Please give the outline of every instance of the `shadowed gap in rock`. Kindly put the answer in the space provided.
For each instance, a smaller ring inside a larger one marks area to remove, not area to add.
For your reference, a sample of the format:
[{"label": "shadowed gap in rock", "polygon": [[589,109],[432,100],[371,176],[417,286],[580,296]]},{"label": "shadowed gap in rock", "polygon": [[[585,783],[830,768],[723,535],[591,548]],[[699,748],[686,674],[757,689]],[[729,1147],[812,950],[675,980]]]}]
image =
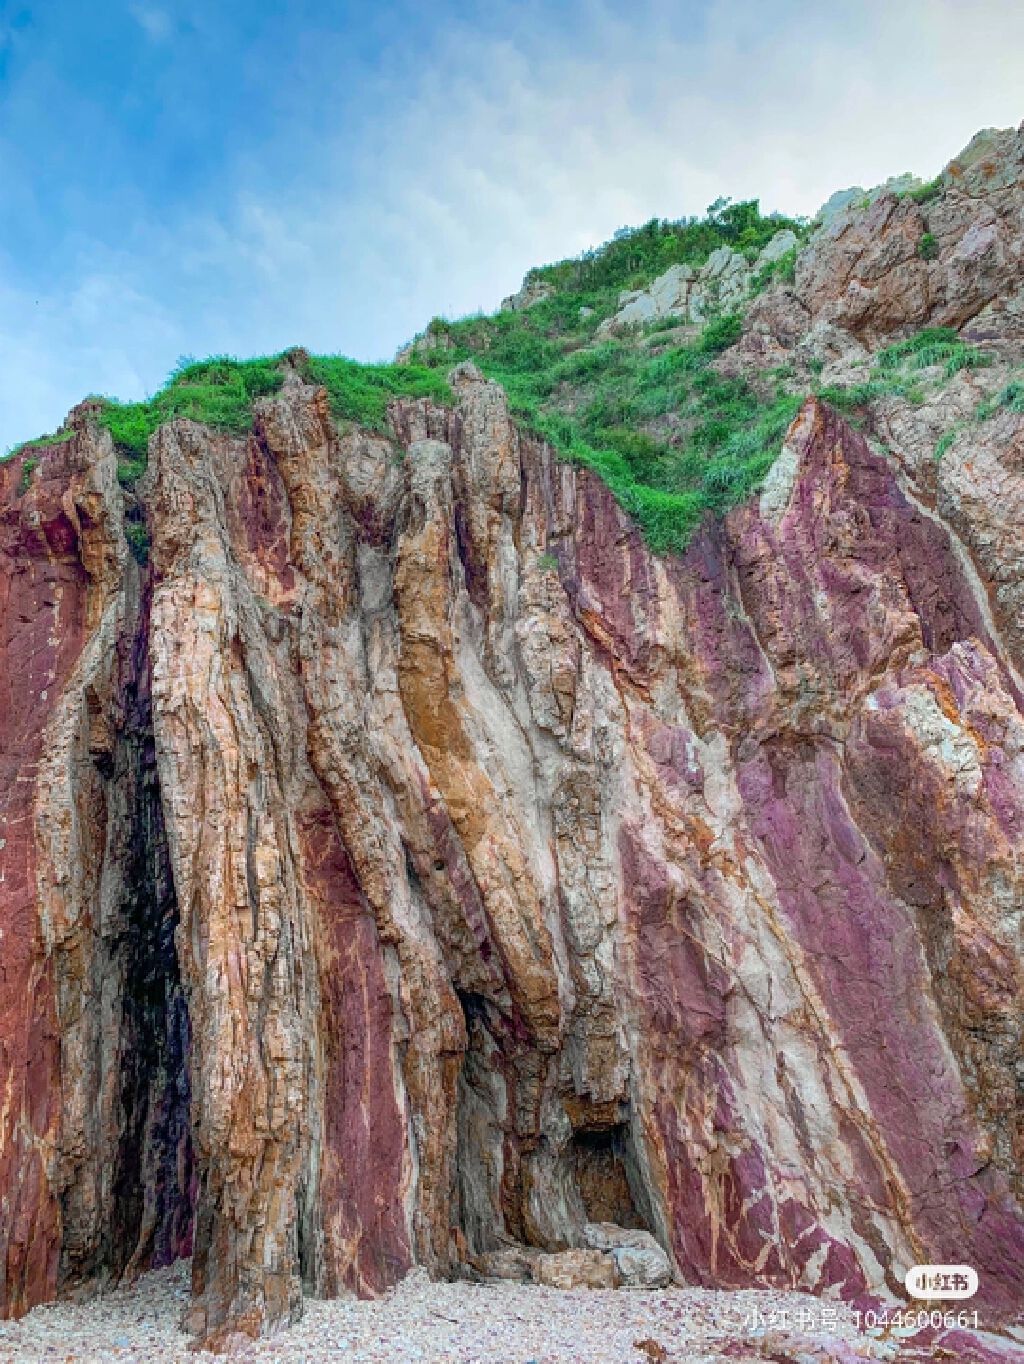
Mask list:
[{"label": "shadowed gap in rock", "polygon": [[121,1101],[124,1118],[111,1209],[111,1269],[118,1275],[131,1264],[132,1270],[161,1267],[191,1253],[195,1190],[190,1122],[189,1017],[174,940],[179,918],[165,832],[146,681],[130,701],[128,733],[123,737],[131,767],[130,840],[124,878],[123,950],[125,974],[122,1004],[123,1058]]},{"label": "shadowed gap in rock", "polygon": [[[99,1146],[86,1159],[101,1162],[95,1187],[73,1165],[61,1195],[63,1227],[60,1282],[65,1291],[94,1278],[118,1280],[192,1255],[195,1183],[190,1116],[190,1020],[174,942],[179,915],[168,850],[152,725],[149,661],[149,586],[143,585],[134,634],[128,641],[119,689],[105,704],[87,692],[88,758],[77,785],[94,793],[106,827],[99,834],[104,866],[88,932],[93,936],[91,980],[70,980],[78,957],[57,958],[57,980],[66,979],[64,999],[98,1011],[96,1038],[100,1091],[93,1098]],[[84,1076],[65,1075],[65,1084],[83,1081]],[[92,1204],[91,1188],[98,1190],[98,1207]]]}]

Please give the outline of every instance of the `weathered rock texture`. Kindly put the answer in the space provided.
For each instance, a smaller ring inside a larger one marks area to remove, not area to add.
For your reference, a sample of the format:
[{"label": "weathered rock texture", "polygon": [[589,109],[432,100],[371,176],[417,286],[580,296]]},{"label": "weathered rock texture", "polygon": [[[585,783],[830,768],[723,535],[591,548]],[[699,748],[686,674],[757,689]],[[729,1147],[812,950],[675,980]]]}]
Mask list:
[{"label": "weathered rock texture", "polygon": [[[13,1315],[61,1290],[194,1251],[192,1329],[214,1347],[296,1317],[306,1292],[380,1291],[409,1269],[596,1283],[664,1282],[665,1251],[678,1278],[703,1285],[799,1287],[850,1298],[901,1293],[904,1270],[917,1261],[974,1263],[991,1324],[1024,1308],[1024,936],[1024,646],[1021,625],[1022,418],[1010,414],[955,442],[939,468],[921,454],[910,404],[883,409],[870,439],[810,398],[758,498],[701,532],[684,558],[656,559],[604,485],[513,426],[502,390],[465,364],[451,375],[458,405],[395,404],[389,437],[334,428],[324,392],[290,373],[279,397],[258,403],[253,436],[236,440],[178,420],[155,434],[140,495],[153,545],[145,569],[127,554],[113,452],[83,407],[22,488],[22,459],[0,467],[0,734],[2,998],[0,1025],[0,1308]],[[793,351],[850,290],[821,301],[813,259],[789,294],[749,318],[747,335]],[[935,286],[917,320],[951,319],[951,287]]]},{"label": "weathered rock texture", "polygon": [[124,538],[122,499],[110,437],[96,433],[85,407],[72,414],[69,439],[49,450],[25,490],[20,462],[0,465],[0,672],[4,691],[0,714],[0,925],[4,987],[0,1082],[4,1098],[0,1126],[0,1309],[14,1314],[88,1279],[169,1262],[191,1250],[192,1180],[188,1063],[188,1016],[174,948],[176,904],[168,859],[149,717],[148,600]]}]

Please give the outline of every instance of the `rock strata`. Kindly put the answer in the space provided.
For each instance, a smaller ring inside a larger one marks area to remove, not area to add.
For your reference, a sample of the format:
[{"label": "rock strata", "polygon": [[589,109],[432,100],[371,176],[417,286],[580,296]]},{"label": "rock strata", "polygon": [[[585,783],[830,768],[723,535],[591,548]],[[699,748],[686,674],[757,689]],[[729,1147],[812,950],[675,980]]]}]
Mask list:
[{"label": "rock strata", "polygon": [[[128,553],[114,448],[86,404],[39,454],[0,465],[0,927],[5,985],[0,1022],[0,1307],[4,1315],[193,1254],[189,1330],[217,1350],[297,1320],[306,1295],[377,1294],[419,1265],[432,1276],[577,1286],[774,1288],[848,1301],[899,1300],[913,1263],[973,1263],[986,1322],[1007,1325],[1024,1306],[1022,1042],[1024,1035],[1024,657],[1020,621],[1021,414],[959,428],[935,461],[934,402],[889,401],[866,433],[809,396],[758,496],[701,527],[684,556],[657,558],[604,484],[515,425],[503,391],[467,362],[451,371],[452,407],[405,399],[391,405],[387,435],[334,424],[325,391],[291,370],[242,438],[177,419],[159,428],[128,515],[146,518],[148,562]],[[1020,282],[1020,133],[968,148],[935,208],[889,192],[831,216],[799,256],[795,290],[773,289],[748,310],[743,339],[723,365],[816,355],[840,376],[905,327],[944,324],[986,332],[1002,378],[1017,354],[1011,303]],[[987,391],[966,372],[940,401],[971,413]],[[646,294],[661,299],[696,284],[680,270]],[[914,253],[924,221],[942,245],[933,262]],[[732,253],[705,266],[707,280],[739,278]]]}]

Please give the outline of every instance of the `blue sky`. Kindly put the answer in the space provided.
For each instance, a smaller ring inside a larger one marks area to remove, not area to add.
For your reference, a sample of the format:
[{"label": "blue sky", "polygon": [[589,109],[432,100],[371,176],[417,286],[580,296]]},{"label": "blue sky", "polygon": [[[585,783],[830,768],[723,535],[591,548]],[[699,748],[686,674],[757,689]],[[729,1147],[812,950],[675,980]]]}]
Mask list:
[{"label": "blue sky", "polygon": [[157,388],[181,354],[261,354],[295,344],[365,359],[386,358],[433,316],[493,309],[529,266],[570,255],[648,217],[701,213],[719,194],[760,198],[764,207],[810,214],[835,188],[870,184],[907,169],[931,176],[981,128],[1024,121],[1024,7],[1016,0],[681,0],[488,0],[340,2],[336,0],[0,0],[0,449],[57,426],[70,406],[91,391],[136,399]]}]

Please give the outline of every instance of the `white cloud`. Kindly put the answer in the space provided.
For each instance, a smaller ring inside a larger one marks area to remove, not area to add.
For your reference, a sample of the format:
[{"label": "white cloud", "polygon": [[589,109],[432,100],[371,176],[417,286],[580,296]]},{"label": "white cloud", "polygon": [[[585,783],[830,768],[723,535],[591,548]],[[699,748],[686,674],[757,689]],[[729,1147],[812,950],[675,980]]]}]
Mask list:
[{"label": "white cloud", "polygon": [[170,16],[164,11],[154,6],[138,3],[131,3],[128,7],[130,13],[150,38],[155,41],[165,41],[171,34],[173,26]]}]

